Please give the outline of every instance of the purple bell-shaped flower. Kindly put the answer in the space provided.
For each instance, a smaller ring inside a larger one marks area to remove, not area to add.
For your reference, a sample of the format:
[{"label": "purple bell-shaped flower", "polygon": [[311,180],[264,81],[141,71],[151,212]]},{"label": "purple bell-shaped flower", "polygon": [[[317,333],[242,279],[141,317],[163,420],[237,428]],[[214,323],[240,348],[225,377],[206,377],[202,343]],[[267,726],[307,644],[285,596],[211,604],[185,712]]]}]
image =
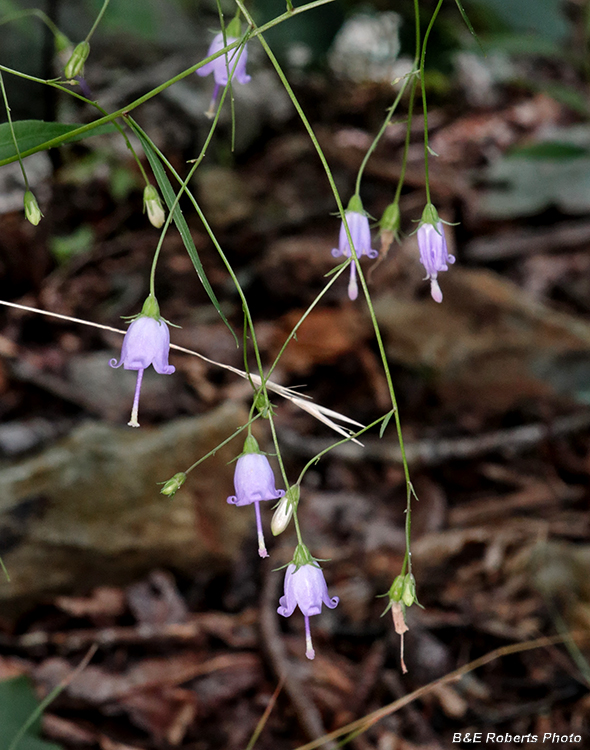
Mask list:
[{"label": "purple bell-shaped flower", "polygon": [[[252,78],[246,73],[247,55],[247,44],[241,47],[239,46],[198,68],[195,72],[200,76],[206,76],[213,72],[215,83],[210,106],[207,115],[213,117],[217,98],[220,87],[225,87],[228,82],[228,70],[232,80],[236,79],[241,84],[247,84]],[[208,49],[207,58],[219,52],[225,47],[237,41],[241,32],[239,19],[233,19],[227,27],[225,41],[221,32],[215,36]]]},{"label": "purple bell-shaped flower", "polygon": [[173,374],[176,368],[168,363],[170,340],[169,330],[165,321],[160,317],[158,303],[151,294],[144,304],[141,315],[132,321],[125,335],[123,343],[119,362],[114,358],[109,361],[110,367],[117,368],[123,365],[125,370],[137,370],[137,378],[131,418],[128,424],[133,427],[139,427],[138,416],[139,399],[144,370],[152,364],[158,374]]},{"label": "purple bell-shaped flower", "polygon": [[[290,617],[298,605],[304,616],[306,636],[306,655],[309,660],[315,657],[311,636],[309,617],[320,614],[324,604],[331,609],[335,608],[339,602],[339,597],[330,598],[326,582],[322,571],[318,563],[313,559],[305,546],[300,544],[295,551],[294,561],[287,567],[284,584],[284,595],[280,598],[277,612],[284,617]],[[308,560],[299,565],[295,561]]]},{"label": "purple bell-shaped flower", "polygon": [[[371,233],[367,216],[363,213],[362,203],[356,194],[350,201],[345,214],[354,248],[359,259],[363,254],[372,259],[378,257],[378,251],[371,248]],[[351,250],[344,222],[342,222],[339,237],[339,247],[332,250],[333,257],[351,257]],[[353,260],[350,267],[350,279],[348,289],[349,298],[354,301],[358,296],[358,286],[356,276],[356,265]]]},{"label": "purple bell-shaped flower", "polygon": [[429,203],[424,210],[417,234],[420,256],[420,260],[426,271],[425,280],[430,280],[431,286],[431,296],[437,302],[441,304],[443,297],[437,278],[439,272],[448,271],[448,264],[455,263],[455,257],[448,253],[443,223],[439,218],[435,207]]},{"label": "purple bell-shaped flower", "polygon": [[285,495],[285,491],[276,489],[274,475],[267,456],[260,452],[256,439],[250,435],[245,441],[243,454],[237,460],[234,477],[235,496],[229,496],[226,502],[239,506],[254,504],[256,517],[259,552],[259,556],[263,558],[268,557],[263,534],[259,502],[279,499]]}]

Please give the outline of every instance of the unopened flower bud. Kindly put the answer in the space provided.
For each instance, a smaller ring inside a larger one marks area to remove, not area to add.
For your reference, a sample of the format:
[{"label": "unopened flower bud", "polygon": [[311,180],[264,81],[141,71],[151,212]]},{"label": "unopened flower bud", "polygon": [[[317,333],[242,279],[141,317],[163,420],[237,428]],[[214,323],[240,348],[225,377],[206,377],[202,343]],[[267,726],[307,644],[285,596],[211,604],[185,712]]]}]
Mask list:
[{"label": "unopened flower bud", "polygon": [[403,584],[403,588],[401,598],[404,604],[408,607],[417,602],[416,593],[416,585],[414,576],[412,574],[408,574],[404,577]]},{"label": "unopened flower bud", "polygon": [[147,185],[144,190],[143,200],[144,206],[144,211],[147,211],[149,220],[152,225],[157,228],[161,228],[165,220],[165,215],[161,200],[155,187],[151,185]]},{"label": "unopened flower bud", "polygon": [[382,255],[386,254],[394,240],[398,240],[398,235],[401,223],[401,218],[398,202],[393,202],[387,206],[383,214],[379,223],[380,228],[381,250]]},{"label": "unopened flower bud", "polygon": [[163,485],[162,489],[160,490],[161,494],[165,495],[172,498],[175,494],[182,486],[185,483],[187,475],[183,472],[179,472],[170,479],[166,481]]},{"label": "unopened flower bud", "polygon": [[267,393],[261,389],[256,393],[254,399],[254,403],[255,407],[260,414],[263,418],[268,419],[270,415],[274,413],[272,407],[272,403],[271,403]]},{"label": "unopened flower bud", "polygon": [[40,210],[36,199],[33,193],[29,190],[27,190],[24,195],[24,207],[26,219],[35,226],[38,225],[43,215]]},{"label": "unopened flower bud", "polygon": [[271,522],[271,530],[274,536],[281,534],[288,526],[292,517],[294,510],[298,503],[300,494],[300,489],[299,485],[294,485],[288,490],[283,498],[279,502],[277,506]]},{"label": "unopened flower bud", "polygon": [[388,593],[389,598],[391,602],[399,602],[402,598],[405,576],[399,574],[394,580],[392,584]]},{"label": "unopened flower bud", "polygon": [[70,58],[65,66],[65,76],[68,80],[74,78],[83,74],[85,64],[90,52],[90,46],[87,41],[83,41],[76,46]]}]

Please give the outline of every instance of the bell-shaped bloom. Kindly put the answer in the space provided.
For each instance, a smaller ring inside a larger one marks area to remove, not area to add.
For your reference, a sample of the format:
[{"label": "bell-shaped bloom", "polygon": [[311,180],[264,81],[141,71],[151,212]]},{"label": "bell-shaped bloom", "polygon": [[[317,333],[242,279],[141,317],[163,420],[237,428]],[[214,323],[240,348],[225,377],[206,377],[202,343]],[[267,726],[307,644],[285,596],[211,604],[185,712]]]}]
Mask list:
[{"label": "bell-shaped bloom", "polygon": [[[207,115],[213,117],[216,102],[220,87],[225,87],[228,82],[228,72],[232,80],[236,80],[241,84],[247,84],[252,78],[246,73],[247,55],[247,44],[235,48],[200,67],[195,72],[200,76],[206,76],[213,73],[215,83],[210,106]],[[237,41],[236,37],[226,35],[225,43],[221,32],[215,36],[208,49],[207,58],[219,52],[225,47]]]},{"label": "bell-shaped bloom", "polygon": [[125,335],[123,343],[119,363],[114,357],[109,363],[112,368],[123,366],[125,370],[137,370],[137,380],[131,418],[128,424],[133,427],[139,427],[138,416],[139,399],[144,369],[152,365],[158,374],[173,374],[176,368],[168,363],[170,340],[168,327],[164,320],[145,315],[141,316],[132,321]]},{"label": "bell-shaped bloom", "polygon": [[[378,257],[378,251],[371,248],[371,234],[368,217],[360,212],[347,210],[345,214],[351,237],[358,259],[363,255],[367,255],[370,259]],[[339,237],[339,247],[332,250],[332,255],[335,257],[345,256],[350,258],[352,254],[344,222],[342,222]],[[350,267],[350,279],[348,289],[348,295],[351,300],[355,300],[358,296],[358,286],[356,276],[356,266],[353,260]]]},{"label": "bell-shaped bloom", "polygon": [[234,485],[236,494],[227,498],[227,502],[239,506],[254,504],[256,517],[259,552],[260,557],[268,557],[263,534],[259,502],[279,499],[285,495],[285,491],[276,489],[274,475],[268,459],[264,454],[257,452],[245,452],[237,461],[234,476]]},{"label": "bell-shaped bloom", "polygon": [[455,257],[448,253],[443,224],[440,219],[434,224],[429,222],[420,224],[417,234],[420,256],[420,260],[426,271],[425,280],[430,280],[432,297],[438,304],[442,302],[443,296],[437,279],[438,273],[448,270],[448,264],[455,263]]},{"label": "bell-shaped bloom", "polygon": [[289,617],[298,605],[304,616],[306,635],[306,655],[308,659],[313,659],[315,655],[311,637],[309,617],[320,614],[324,604],[331,609],[335,608],[339,602],[339,597],[330,598],[322,570],[317,562],[313,560],[298,567],[295,563],[291,563],[286,570],[284,585],[284,595],[280,598],[277,612],[284,617]]}]

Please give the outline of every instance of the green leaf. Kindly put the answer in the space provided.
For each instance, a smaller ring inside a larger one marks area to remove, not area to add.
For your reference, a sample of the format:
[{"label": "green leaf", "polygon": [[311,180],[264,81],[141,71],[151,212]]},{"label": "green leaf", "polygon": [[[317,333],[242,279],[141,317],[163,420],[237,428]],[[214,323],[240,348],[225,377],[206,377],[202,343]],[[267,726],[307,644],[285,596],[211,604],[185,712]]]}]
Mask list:
[{"label": "green leaf", "polygon": [[382,438],[393,415],[394,415],[394,411],[392,409],[385,417],[380,428],[379,435],[380,438]]},{"label": "green leaf", "polygon": [[560,103],[568,107],[573,111],[587,118],[590,113],[586,97],[579,91],[571,87],[560,84],[552,83],[543,83],[539,89]]},{"label": "green leaf", "polygon": [[521,157],[529,159],[553,160],[557,159],[561,160],[566,159],[588,157],[590,153],[588,148],[572,143],[557,141],[545,141],[511,149],[506,156],[509,157]]},{"label": "green leaf", "polygon": [[514,31],[531,31],[554,41],[562,43],[568,34],[571,27],[565,12],[565,4],[560,0],[471,0],[470,4],[484,7],[488,12],[492,11],[510,29]]},{"label": "green leaf", "polygon": [[[9,748],[17,733],[30,717],[39,707],[39,703],[36,698],[29,680],[25,675],[10,679],[0,681],[0,748]],[[40,716],[29,728],[14,750],[62,750],[59,746],[39,739],[41,721]]]},{"label": "green leaf", "polygon": [[[199,278],[213,305],[232,334],[239,347],[239,342],[229,322],[221,309],[220,304],[207,278],[197,250],[194,243],[188,226],[178,203],[173,211],[173,219],[183,240],[185,247]],[[152,147],[150,142],[139,128],[136,128],[133,122],[128,122],[140,140],[145,153],[169,210],[174,204],[176,196],[162,164],[158,156]]]},{"label": "green leaf", "polygon": [[468,29],[477,42],[483,53],[483,49],[475,31],[460,0],[455,0],[458,9]]},{"label": "green leaf", "polygon": [[[19,149],[22,155],[28,154],[43,150],[45,144],[55,138],[63,136],[80,128],[80,124],[69,124],[54,122],[47,122],[40,120],[21,120],[13,122],[14,129]],[[11,133],[9,123],[2,123],[0,127],[0,162],[8,163],[17,159],[17,155]],[[111,123],[105,123],[95,128],[67,139],[63,142],[74,142],[92,136],[114,131],[116,127]]]}]

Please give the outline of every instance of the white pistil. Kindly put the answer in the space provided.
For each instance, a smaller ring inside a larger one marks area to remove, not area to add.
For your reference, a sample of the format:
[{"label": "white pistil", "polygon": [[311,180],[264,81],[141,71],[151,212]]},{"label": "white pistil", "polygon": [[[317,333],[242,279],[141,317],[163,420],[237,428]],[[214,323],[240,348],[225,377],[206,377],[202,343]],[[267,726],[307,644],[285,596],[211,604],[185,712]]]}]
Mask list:
[{"label": "white pistil", "polygon": [[128,426],[135,427],[139,427],[138,416],[139,400],[140,394],[143,375],[144,369],[139,369],[138,371],[134,399],[132,409],[131,418],[129,422],[128,421]]},{"label": "white pistil", "polygon": [[312,642],[311,635],[310,627],[309,616],[305,615],[304,618],[305,622],[306,638],[306,657],[311,660],[315,659],[315,653]]},{"label": "white pistil", "polygon": [[356,276],[356,265],[353,259],[351,262],[351,268],[350,279],[348,287],[348,294],[349,298],[353,301],[357,299],[358,295],[358,288]]},{"label": "white pistil", "polygon": [[255,508],[257,528],[258,544],[258,553],[261,558],[265,558],[269,557],[265,544],[263,533],[261,518],[260,507],[259,502],[255,501],[254,504]]}]

